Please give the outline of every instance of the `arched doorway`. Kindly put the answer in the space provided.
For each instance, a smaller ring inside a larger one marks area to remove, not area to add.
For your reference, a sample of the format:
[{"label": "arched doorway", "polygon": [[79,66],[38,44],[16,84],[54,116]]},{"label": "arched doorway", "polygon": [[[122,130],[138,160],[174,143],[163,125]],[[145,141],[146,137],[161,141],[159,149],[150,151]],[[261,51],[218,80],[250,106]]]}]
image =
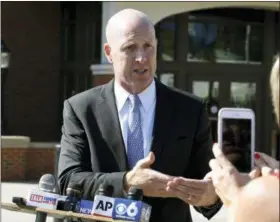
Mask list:
[{"label": "arched doorway", "polygon": [[[247,107],[253,109],[256,114],[256,150],[260,150],[271,154],[275,154],[275,148],[271,149],[272,145],[277,146],[273,143],[277,138],[273,135],[274,123],[270,98],[269,86],[268,82],[272,59],[279,48],[279,41],[277,44],[279,25],[279,16],[277,12],[258,9],[240,8],[218,8],[216,9],[195,11],[178,14],[165,18],[156,24],[157,37],[159,42],[158,49],[158,65],[157,76],[167,84],[186,90],[217,104],[220,107]],[[217,114],[214,110],[208,109],[213,131],[213,139],[216,140],[216,128]]]}]

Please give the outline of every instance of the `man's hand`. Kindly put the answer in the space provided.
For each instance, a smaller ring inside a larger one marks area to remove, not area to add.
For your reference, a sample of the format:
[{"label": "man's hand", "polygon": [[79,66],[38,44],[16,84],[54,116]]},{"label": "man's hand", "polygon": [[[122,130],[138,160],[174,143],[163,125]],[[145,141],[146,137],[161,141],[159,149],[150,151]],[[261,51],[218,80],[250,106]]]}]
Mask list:
[{"label": "man's hand", "polygon": [[167,191],[184,201],[186,203],[195,206],[206,206],[204,207],[210,206],[216,203],[218,199],[218,197],[215,192],[215,189],[212,183],[211,179],[209,179],[207,175],[203,180],[199,180],[183,178],[181,177],[172,179],[174,180],[169,182],[168,181]]},{"label": "man's hand", "polygon": [[126,174],[125,178],[124,187],[126,191],[132,186],[136,186],[142,189],[143,191],[145,196],[156,197],[171,197],[170,193],[166,191],[166,183],[174,178],[172,177],[164,174],[151,169],[150,167],[153,162],[155,161],[155,157],[153,153],[151,151],[148,156],[145,158],[137,162],[136,166],[130,171]]}]

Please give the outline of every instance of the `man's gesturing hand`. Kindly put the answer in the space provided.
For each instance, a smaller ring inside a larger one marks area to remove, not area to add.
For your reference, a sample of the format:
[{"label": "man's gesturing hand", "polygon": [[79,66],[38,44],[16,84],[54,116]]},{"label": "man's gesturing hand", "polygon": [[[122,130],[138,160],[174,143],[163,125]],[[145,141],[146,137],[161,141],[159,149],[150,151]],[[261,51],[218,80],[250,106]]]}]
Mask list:
[{"label": "man's gesturing hand", "polygon": [[206,177],[202,180],[190,179],[180,177],[174,179],[168,183],[167,190],[168,191],[172,194],[181,199],[185,202],[191,205],[196,206],[210,206],[216,203],[218,199],[218,196],[216,195],[214,187],[211,180],[210,179]]},{"label": "man's gesturing hand", "polygon": [[166,191],[166,184],[174,178],[172,177],[164,174],[157,171],[153,170],[149,167],[153,164],[155,160],[155,156],[151,151],[148,156],[142,160],[138,161],[134,168],[126,174],[124,183],[124,187],[126,191],[132,186],[136,186],[142,189],[144,193],[145,196],[156,197],[170,197],[171,195],[170,193]]}]

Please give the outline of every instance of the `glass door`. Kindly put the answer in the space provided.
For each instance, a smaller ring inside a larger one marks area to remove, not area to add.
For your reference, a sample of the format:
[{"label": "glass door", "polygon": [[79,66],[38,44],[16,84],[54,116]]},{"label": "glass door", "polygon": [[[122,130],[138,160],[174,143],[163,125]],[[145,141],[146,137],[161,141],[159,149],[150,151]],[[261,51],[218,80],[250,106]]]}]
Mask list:
[{"label": "glass door", "polygon": [[[211,128],[212,132],[216,132],[217,130],[217,115],[220,105],[220,82],[218,81],[195,80],[194,80],[191,83],[191,92],[195,95],[207,101],[207,110],[211,124]],[[213,139],[213,141],[217,141],[217,137],[216,133],[212,133]]]},{"label": "glass door", "polygon": [[258,138],[260,134],[260,129],[264,130],[263,129],[260,124],[261,108],[261,88],[260,81],[256,78],[239,78],[225,78],[218,75],[191,75],[188,80],[188,91],[194,94],[199,97],[203,98],[207,103],[207,110],[211,124],[213,140],[215,143],[217,140],[217,120],[218,110],[223,107],[233,107],[248,108],[252,109],[255,113],[256,117],[256,144],[259,144]]}]

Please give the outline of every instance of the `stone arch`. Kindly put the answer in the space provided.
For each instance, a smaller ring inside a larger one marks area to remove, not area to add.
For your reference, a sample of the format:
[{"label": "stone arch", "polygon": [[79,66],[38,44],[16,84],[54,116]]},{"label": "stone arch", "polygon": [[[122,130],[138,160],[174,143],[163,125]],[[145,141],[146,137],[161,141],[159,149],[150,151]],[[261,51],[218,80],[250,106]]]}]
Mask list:
[{"label": "stone arch", "polygon": [[[144,9],[142,10],[148,14],[155,25],[162,20],[167,17],[178,14],[192,11],[209,9],[222,8],[228,7],[237,8],[243,8],[260,9],[277,11],[279,6],[277,2],[202,2],[204,3],[196,2],[176,2],[176,4],[168,4],[168,5],[164,3],[160,5],[155,6],[148,9]],[[156,8],[159,13],[154,13],[150,12],[150,10],[154,9]],[[141,9],[140,7],[139,10]]]}]

